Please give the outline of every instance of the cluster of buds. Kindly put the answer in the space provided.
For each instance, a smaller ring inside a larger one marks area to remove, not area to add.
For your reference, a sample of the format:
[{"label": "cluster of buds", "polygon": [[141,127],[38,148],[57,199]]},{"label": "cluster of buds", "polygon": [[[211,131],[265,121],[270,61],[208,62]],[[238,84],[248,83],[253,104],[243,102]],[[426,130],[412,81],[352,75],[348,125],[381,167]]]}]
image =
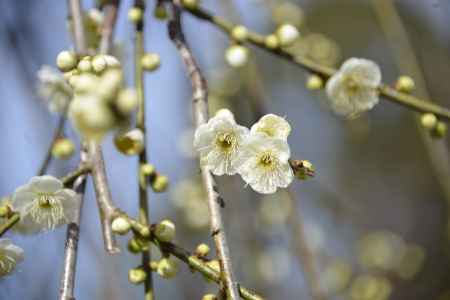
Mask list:
[{"label": "cluster of buds", "polygon": [[143,187],[150,183],[151,186],[154,192],[164,192],[167,188],[169,184],[169,180],[167,176],[162,175],[158,173],[153,165],[147,163],[140,166],[140,185]]},{"label": "cluster of buds", "polygon": [[64,76],[74,91],[74,96],[69,106],[68,115],[77,131],[87,140],[100,141],[107,132],[121,125],[126,124],[131,114],[137,107],[138,103],[138,99],[134,90],[123,88],[123,76],[120,63],[114,56],[109,55],[87,56],[79,58],[73,53],[69,51],[62,51],[57,57],[57,65],[60,70],[64,72]]}]

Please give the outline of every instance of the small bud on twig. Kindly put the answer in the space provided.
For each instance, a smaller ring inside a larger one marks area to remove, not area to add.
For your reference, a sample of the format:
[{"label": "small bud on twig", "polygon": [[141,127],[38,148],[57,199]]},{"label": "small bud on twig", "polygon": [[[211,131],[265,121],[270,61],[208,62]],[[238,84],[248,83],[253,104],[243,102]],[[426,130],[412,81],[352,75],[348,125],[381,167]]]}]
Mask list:
[{"label": "small bud on twig", "polygon": [[112,225],[112,229],[114,233],[122,235],[126,235],[129,231],[131,228],[131,226],[128,220],[124,217],[117,217],[113,220]]},{"label": "small bud on twig", "polygon": [[130,269],[129,272],[129,281],[132,283],[137,285],[142,283],[146,280],[147,276],[147,273],[141,268],[137,268],[135,269]]},{"label": "small bud on twig", "polygon": [[166,219],[157,224],[155,228],[154,233],[158,240],[165,242],[169,242],[173,240],[174,239],[176,230],[175,225],[172,221]]},{"label": "small bud on twig", "polygon": [[298,179],[303,180],[310,179],[308,178],[314,177],[315,173],[315,169],[311,162],[307,160],[290,160],[289,163],[294,172],[294,174]]}]

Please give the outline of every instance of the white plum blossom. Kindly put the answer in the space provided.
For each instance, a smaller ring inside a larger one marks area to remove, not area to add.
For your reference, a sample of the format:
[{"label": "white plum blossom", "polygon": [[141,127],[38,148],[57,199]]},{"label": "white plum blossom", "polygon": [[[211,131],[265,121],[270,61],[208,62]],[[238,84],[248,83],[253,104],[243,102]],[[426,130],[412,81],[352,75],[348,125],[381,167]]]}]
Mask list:
[{"label": "white plum blossom", "polygon": [[241,162],[239,166],[239,173],[245,182],[250,185],[252,189],[260,193],[266,194],[275,193],[278,187],[285,188],[292,182],[294,175],[289,163],[290,151],[289,146],[286,141],[278,138],[273,138],[260,133],[253,133],[248,136],[240,158]]},{"label": "white plum blossom", "polygon": [[80,200],[78,195],[72,189],[65,189],[62,182],[58,179],[51,176],[45,175],[34,177],[26,184],[18,188],[13,194],[11,203],[12,209],[20,214],[20,221],[17,225],[16,230],[21,233],[30,234],[53,229],[62,225],[67,224],[73,221],[77,210],[78,204]]},{"label": "white plum blossom", "polygon": [[286,141],[289,134],[290,134],[291,128],[290,124],[283,118],[279,116],[272,114],[268,114],[259,119],[260,120],[251,127],[251,133],[260,133],[266,135],[270,137],[282,139],[282,140]]},{"label": "white plum blossom", "polygon": [[67,107],[71,99],[72,95],[72,90],[66,81],[61,73],[57,70],[49,66],[44,65],[40,69],[37,74],[38,80],[38,92],[39,96],[43,98],[48,103],[49,111],[57,113],[63,113]]},{"label": "white plum blossom", "polygon": [[19,262],[23,261],[24,256],[23,254],[23,250],[19,247],[15,245],[8,239],[0,239],[0,278],[9,274],[14,270],[16,266]]},{"label": "white plum blossom", "polygon": [[374,62],[366,59],[356,58],[350,58],[341,66],[340,70],[333,75],[328,81],[326,85],[326,91],[330,101],[331,107],[335,113],[348,117],[354,116],[371,109],[379,102],[379,97],[377,89],[381,82],[381,72],[379,66]]},{"label": "white plum blossom", "polygon": [[221,110],[217,115],[209,120],[208,123],[200,125],[196,130],[194,138],[194,148],[200,153],[200,165],[209,169],[215,175],[234,175],[237,171],[238,163],[242,145],[249,131],[248,128],[236,124],[232,113],[226,110]]}]

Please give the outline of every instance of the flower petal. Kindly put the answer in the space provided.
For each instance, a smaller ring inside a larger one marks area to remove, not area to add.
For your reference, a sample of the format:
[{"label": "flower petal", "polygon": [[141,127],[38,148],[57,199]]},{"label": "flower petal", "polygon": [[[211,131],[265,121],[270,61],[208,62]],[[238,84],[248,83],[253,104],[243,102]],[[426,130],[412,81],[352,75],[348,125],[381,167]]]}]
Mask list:
[{"label": "flower petal", "polygon": [[58,179],[52,176],[48,175],[43,175],[45,176],[36,176],[32,178],[31,179],[29,183],[30,186],[33,191],[41,193],[54,193],[63,188],[63,183]]}]

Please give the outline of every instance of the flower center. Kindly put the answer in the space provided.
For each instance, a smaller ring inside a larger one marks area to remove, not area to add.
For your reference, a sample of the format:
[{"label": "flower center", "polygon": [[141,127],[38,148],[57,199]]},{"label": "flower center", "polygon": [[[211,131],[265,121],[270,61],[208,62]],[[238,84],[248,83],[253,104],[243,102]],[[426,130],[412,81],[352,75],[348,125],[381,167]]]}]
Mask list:
[{"label": "flower center", "polygon": [[265,168],[269,168],[269,169],[273,168],[276,159],[272,153],[270,152],[265,152],[260,156],[259,161],[260,165],[261,165]]},{"label": "flower center", "polygon": [[217,143],[219,147],[226,151],[229,151],[234,146],[236,142],[236,138],[234,134],[232,133],[226,132],[228,133],[222,133],[218,135],[217,139]]},{"label": "flower center", "polygon": [[357,81],[351,76],[350,76],[346,78],[346,86],[349,92],[356,92],[358,91],[360,86],[359,85]]},{"label": "flower center", "polygon": [[65,218],[64,214],[64,210],[61,202],[59,198],[51,194],[41,193],[38,197],[34,202],[30,211],[30,214],[34,221],[39,224],[45,223],[46,227],[50,229],[54,229],[60,222],[61,220]]}]

